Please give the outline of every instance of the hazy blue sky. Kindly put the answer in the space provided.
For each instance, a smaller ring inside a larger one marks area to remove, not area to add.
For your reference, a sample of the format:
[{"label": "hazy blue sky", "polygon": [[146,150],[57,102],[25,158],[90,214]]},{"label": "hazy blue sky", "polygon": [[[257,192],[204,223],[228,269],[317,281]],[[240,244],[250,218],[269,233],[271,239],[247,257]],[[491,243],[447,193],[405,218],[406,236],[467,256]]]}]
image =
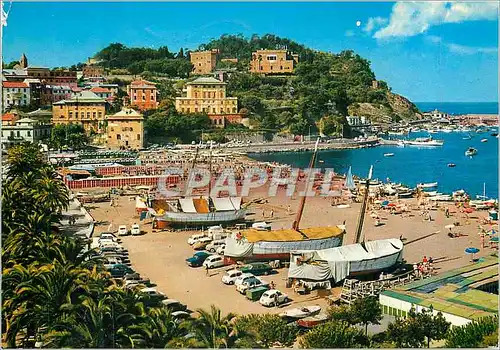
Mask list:
[{"label": "hazy blue sky", "polygon": [[157,47],[167,45],[173,52],[182,47],[194,49],[200,44],[226,33],[250,35],[270,33],[289,38],[315,49],[336,52],[345,49],[352,49],[369,60],[378,79],[386,80],[394,91],[416,101],[498,101],[498,6],[497,2],[469,3],[447,3],[441,2],[415,3],[174,3],[13,3],[3,35],[3,57],[6,62],[17,60],[24,51],[32,65],[67,66],[84,61],[111,42],[120,42],[128,46],[142,46]]}]

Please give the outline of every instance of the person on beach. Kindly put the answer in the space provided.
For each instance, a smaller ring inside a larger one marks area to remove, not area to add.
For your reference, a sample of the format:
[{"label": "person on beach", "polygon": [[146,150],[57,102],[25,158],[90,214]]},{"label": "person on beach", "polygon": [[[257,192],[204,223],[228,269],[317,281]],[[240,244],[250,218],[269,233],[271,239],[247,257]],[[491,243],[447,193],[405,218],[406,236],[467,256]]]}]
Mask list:
[{"label": "person on beach", "polygon": [[449,214],[449,210],[447,207],[445,210],[445,214],[448,219],[450,215]]},{"label": "person on beach", "polygon": [[414,273],[417,278],[419,277],[419,273],[418,264],[416,263],[413,264],[413,269]]},{"label": "person on beach", "polygon": [[485,235],[483,232],[480,236],[481,248],[485,248]]},{"label": "person on beach", "polygon": [[274,215],[274,211],[272,208],[270,214],[271,219],[272,219]]},{"label": "person on beach", "polygon": [[428,260],[426,256],[424,256],[422,261],[424,265],[425,264],[429,261]]},{"label": "person on beach", "polygon": [[209,276],[209,269],[207,264],[205,267],[206,272],[206,276]]},{"label": "person on beach", "polygon": [[287,213],[290,214],[291,214],[291,207],[289,204],[287,207]]},{"label": "person on beach", "polygon": [[265,211],[263,208],[262,213],[262,217],[265,218]]}]

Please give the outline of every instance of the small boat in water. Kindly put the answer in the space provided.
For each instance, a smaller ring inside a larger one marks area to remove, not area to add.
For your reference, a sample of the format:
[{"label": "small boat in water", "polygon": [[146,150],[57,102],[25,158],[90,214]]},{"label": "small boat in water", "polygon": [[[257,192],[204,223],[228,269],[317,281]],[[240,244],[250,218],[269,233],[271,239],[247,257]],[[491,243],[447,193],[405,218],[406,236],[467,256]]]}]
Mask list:
[{"label": "small boat in water", "polygon": [[404,141],[405,145],[414,146],[442,146],[444,143],[444,141],[438,140],[433,140],[432,137],[426,137],[424,138],[417,138],[414,140],[410,140]]},{"label": "small boat in water", "polygon": [[384,153],[384,157],[390,157],[394,156],[394,153]]},{"label": "small boat in water", "polygon": [[324,313],[320,313],[320,314],[313,316],[308,317],[301,319],[296,322],[298,326],[305,328],[311,328],[317,325],[324,323],[329,320],[329,318],[328,314]]},{"label": "small boat in water", "polygon": [[468,140],[472,139],[471,135],[466,135],[468,136],[461,138],[464,140]]},{"label": "small boat in water", "polygon": [[421,183],[417,185],[417,187],[422,188],[433,188],[438,186],[438,182],[435,182],[431,183]]},{"label": "small boat in water", "polygon": [[316,315],[321,311],[321,307],[318,305],[314,305],[310,306],[295,308],[287,310],[279,314],[280,317],[289,319],[296,320]]},{"label": "small boat in water", "polygon": [[450,167],[454,167],[457,165],[453,163],[449,163],[448,166],[448,167],[452,168]]},{"label": "small boat in water", "polygon": [[491,134],[492,137],[497,137],[498,135],[498,133],[496,132],[492,133]]},{"label": "small boat in water", "polygon": [[481,142],[486,143],[484,142],[488,142],[488,139],[484,138],[485,139],[481,139]]},{"label": "small boat in water", "polygon": [[470,156],[471,157],[477,154],[478,153],[477,149],[470,147],[469,147],[465,153],[466,156]]}]

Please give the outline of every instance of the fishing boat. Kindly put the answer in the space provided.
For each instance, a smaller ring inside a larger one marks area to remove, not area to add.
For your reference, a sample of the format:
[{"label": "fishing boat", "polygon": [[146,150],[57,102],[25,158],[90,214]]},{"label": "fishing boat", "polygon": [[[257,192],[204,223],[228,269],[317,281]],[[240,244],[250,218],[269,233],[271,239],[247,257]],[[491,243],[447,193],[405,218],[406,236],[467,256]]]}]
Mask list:
[{"label": "fishing boat", "polygon": [[438,182],[435,182],[431,183],[421,183],[417,185],[417,187],[422,188],[433,188],[438,186]]},{"label": "fishing boat", "polygon": [[422,192],[424,196],[432,197],[438,195],[438,192],[436,191],[431,191],[427,192],[425,191],[423,192]]},{"label": "fishing boat", "polygon": [[304,328],[311,328],[317,325],[327,322],[329,318],[328,314],[324,313],[319,313],[319,314],[300,319],[296,321],[297,325]]},{"label": "fishing boat", "polygon": [[279,314],[280,317],[285,318],[291,320],[296,320],[301,319],[319,314],[321,310],[321,306],[317,305],[310,305],[312,306],[301,307],[297,308],[289,309]]},{"label": "fishing boat", "polygon": [[485,139],[481,139],[481,142],[486,143],[484,142],[488,142],[488,139],[484,138]]},{"label": "fishing boat", "polygon": [[462,138],[464,140],[468,140],[472,139],[472,136],[470,135],[468,135]]},{"label": "fishing boat", "polygon": [[292,278],[315,281],[323,281],[333,279],[336,283],[348,277],[372,274],[387,270],[394,266],[402,261],[403,251],[404,246],[402,241],[398,239],[383,239],[348,245],[334,248],[317,250],[293,251],[290,254],[290,265],[288,273],[288,278]]},{"label": "fishing boat", "polygon": [[383,153],[384,157],[390,157],[394,156],[394,153],[384,153],[384,155]]},{"label": "fishing boat", "polygon": [[466,156],[470,156],[471,157],[477,154],[478,153],[477,149],[470,147],[469,147],[465,153]]},{"label": "fishing boat", "polygon": [[[306,228],[302,229],[299,226],[307,196],[302,196],[299,206],[296,217],[291,229],[286,229],[266,231],[261,231],[254,229],[248,229],[235,232],[226,239],[226,245],[224,253],[224,261],[226,265],[234,264],[238,261],[273,260],[288,260],[290,256],[290,251],[297,250],[331,248],[342,245],[345,229],[345,225]],[[316,143],[315,149],[309,165],[309,171],[312,171],[316,158],[319,140],[319,138]]]}]

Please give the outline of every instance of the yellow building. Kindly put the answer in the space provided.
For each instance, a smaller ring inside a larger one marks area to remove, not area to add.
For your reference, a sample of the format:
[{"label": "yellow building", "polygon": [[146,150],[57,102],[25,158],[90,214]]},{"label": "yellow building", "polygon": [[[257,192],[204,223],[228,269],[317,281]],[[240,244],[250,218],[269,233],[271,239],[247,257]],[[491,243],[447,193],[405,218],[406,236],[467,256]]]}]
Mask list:
[{"label": "yellow building", "polygon": [[294,54],[286,50],[258,50],[252,54],[252,59],[250,65],[250,71],[254,73],[267,74],[289,74],[293,73],[294,69],[298,62],[298,54]]},{"label": "yellow building", "polygon": [[87,132],[92,132],[99,133],[103,132],[103,123],[106,111],[106,101],[90,91],[83,91],[76,94],[69,100],[63,100],[53,103],[52,123],[55,125],[62,124],[70,124],[70,123],[82,125]]},{"label": "yellow building", "polygon": [[219,114],[232,114],[237,113],[238,108],[237,103],[237,97],[226,97],[226,83],[220,81],[211,77],[203,78],[199,78],[186,84],[186,97],[180,97],[176,98],[176,110],[182,113],[196,113]]},{"label": "yellow building", "polygon": [[144,133],[143,116],[138,112],[129,108],[125,108],[115,114],[106,116],[107,125],[106,128],[106,139],[105,144],[108,149],[129,149],[138,150],[143,148],[144,140]]},{"label": "yellow building", "polygon": [[214,49],[214,50],[198,52],[190,52],[190,60],[193,65],[193,74],[210,74],[215,67],[217,62],[218,50]]}]

